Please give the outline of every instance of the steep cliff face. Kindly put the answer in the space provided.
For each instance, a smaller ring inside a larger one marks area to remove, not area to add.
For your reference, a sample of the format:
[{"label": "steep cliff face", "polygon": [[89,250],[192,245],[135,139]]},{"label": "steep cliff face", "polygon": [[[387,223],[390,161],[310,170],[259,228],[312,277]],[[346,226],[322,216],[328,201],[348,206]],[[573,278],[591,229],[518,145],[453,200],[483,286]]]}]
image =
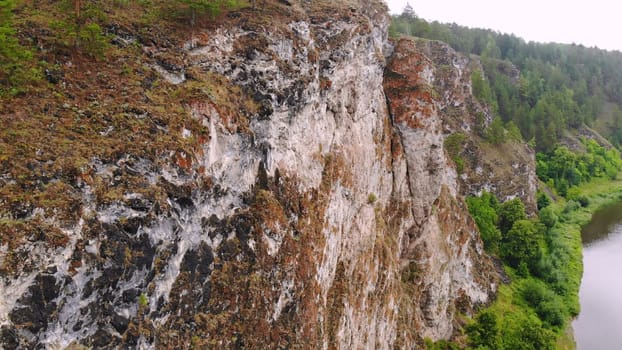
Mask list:
[{"label": "steep cliff face", "polygon": [[[250,11],[241,11],[217,28],[192,33],[174,48],[143,42],[142,54],[150,69],[160,75],[159,84],[187,86],[193,92],[165,110],[134,107],[131,101],[121,108],[132,117],[165,120],[153,125],[153,134],[173,140],[153,156],[127,145],[107,157],[91,155],[81,167],[51,181],[71,192],[73,206],[50,209],[4,202],[2,215],[12,224],[2,225],[0,297],[1,342],[7,347],[63,348],[78,344],[100,348],[274,348],[373,349],[414,348],[425,338],[450,338],[456,329],[456,316],[490,300],[498,279],[463,200],[470,178],[460,177],[443,147],[447,131],[456,125],[446,113],[448,106],[458,107],[471,95],[466,60],[451,52],[438,55],[410,40],[399,41],[385,71],[388,17],[382,4],[363,2],[312,5],[274,4],[284,15],[266,23]],[[434,58],[450,59],[449,71],[440,69]],[[7,188],[16,182],[7,171],[1,179]],[[468,133],[470,120],[465,119],[463,129]]]},{"label": "steep cliff face", "polygon": [[[435,339],[450,337],[452,330],[452,321],[457,312],[469,313],[473,304],[486,302],[490,293],[494,291],[495,276],[489,260],[485,256],[476,230],[461,196],[456,171],[443,148],[444,138],[443,129],[447,122],[441,112],[445,102],[434,86],[435,82],[444,78],[438,75],[435,63],[418,48],[415,40],[403,39],[398,42],[386,70],[384,87],[387,95],[394,125],[399,135],[407,168],[407,175],[411,198],[411,205],[414,224],[404,237],[400,258],[405,285],[404,294],[417,301],[412,305],[403,305],[411,319],[407,329],[415,329],[416,333]],[[466,96],[459,86],[440,91],[446,95]],[[416,305],[422,309],[411,308]]]},{"label": "steep cliff face", "polygon": [[[461,135],[456,155],[461,159],[458,180],[461,195],[477,194],[483,191],[492,192],[502,201],[518,197],[524,202],[529,213],[534,213],[536,209],[535,196],[538,181],[535,171],[535,151],[525,144],[507,137],[499,144],[492,144],[482,138],[486,128],[491,124],[493,117],[492,110],[473,95],[472,73],[483,70],[479,57],[466,55],[454,51],[447,43],[422,39],[404,39],[397,43],[398,55],[418,57],[401,65],[418,65],[418,74],[422,77],[417,86],[419,93],[419,110],[422,115],[429,115],[429,109],[433,103],[438,119],[442,120],[440,127],[444,136]],[[518,81],[518,70],[510,63],[499,61],[499,74],[505,74],[513,81]]]}]

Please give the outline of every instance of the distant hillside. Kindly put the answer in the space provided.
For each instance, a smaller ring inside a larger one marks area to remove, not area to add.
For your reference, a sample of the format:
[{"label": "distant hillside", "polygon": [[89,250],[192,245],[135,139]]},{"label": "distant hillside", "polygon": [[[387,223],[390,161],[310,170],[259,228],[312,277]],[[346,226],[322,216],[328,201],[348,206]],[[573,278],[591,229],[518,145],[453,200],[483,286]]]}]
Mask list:
[{"label": "distant hillside", "polygon": [[[575,45],[527,42],[518,37],[489,30],[435,22],[427,22],[411,12],[394,17],[390,31],[393,36],[402,34],[447,42],[458,51],[481,56],[484,69],[483,84],[481,97],[488,100],[495,107],[496,113],[505,123],[512,122],[518,126],[525,141],[534,139],[538,151],[551,151],[563,137],[565,130],[574,130],[586,124],[602,134],[619,149],[622,143],[622,53]],[[516,80],[508,68],[513,65],[521,71]]]}]

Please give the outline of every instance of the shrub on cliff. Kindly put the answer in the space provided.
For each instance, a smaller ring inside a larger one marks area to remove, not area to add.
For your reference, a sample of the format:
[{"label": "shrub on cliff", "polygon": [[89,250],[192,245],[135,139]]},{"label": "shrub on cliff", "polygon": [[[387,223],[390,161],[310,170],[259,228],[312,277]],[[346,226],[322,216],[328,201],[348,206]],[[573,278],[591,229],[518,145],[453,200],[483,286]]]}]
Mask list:
[{"label": "shrub on cliff", "polygon": [[499,117],[495,117],[492,122],[489,126],[485,131],[485,136],[486,140],[492,144],[497,145],[504,143],[506,139],[504,126],[502,121]]},{"label": "shrub on cliff", "polygon": [[495,100],[488,81],[485,78],[483,74],[480,70],[474,70],[471,76],[472,90],[475,97],[482,102],[486,103],[491,106],[494,106],[496,101]]},{"label": "shrub on cliff", "polygon": [[497,226],[498,220],[497,210],[498,204],[496,197],[491,193],[484,191],[480,197],[470,196],[466,199],[469,211],[477,225],[485,248],[489,252],[494,253],[498,252],[499,243],[501,239],[501,233]]},{"label": "shrub on cliff", "polygon": [[62,51],[68,52],[78,50],[84,54],[93,58],[103,58],[108,47],[108,38],[104,35],[103,30],[99,23],[104,23],[107,18],[105,11],[99,3],[71,0],[64,0],[59,2],[57,6],[60,11],[61,15],[55,19],[48,22],[52,33],[55,46]]},{"label": "shrub on cliff", "polygon": [[460,153],[462,150],[463,144],[465,141],[465,135],[459,132],[458,133],[454,133],[447,136],[444,141],[444,148],[450,157],[454,162],[456,166],[456,170],[460,175],[463,171],[464,167],[464,161],[460,155]]}]

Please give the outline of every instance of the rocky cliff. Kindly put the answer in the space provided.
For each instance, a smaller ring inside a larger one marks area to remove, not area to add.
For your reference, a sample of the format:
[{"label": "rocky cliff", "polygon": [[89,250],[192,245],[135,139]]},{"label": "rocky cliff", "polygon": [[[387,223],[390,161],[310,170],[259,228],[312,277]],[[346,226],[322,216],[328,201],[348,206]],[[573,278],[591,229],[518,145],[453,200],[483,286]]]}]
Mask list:
[{"label": "rocky cliff", "polygon": [[[416,110],[422,115],[435,115],[442,121],[440,126],[445,139],[452,136],[459,136],[455,151],[447,150],[463,162],[457,167],[459,174],[459,192],[463,195],[478,194],[484,191],[492,192],[502,201],[518,197],[525,203],[528,212],[534,213],[536,209],[535,196],[538,181],[535,172],[535,151],[524,143],[506,138],[501,144],[491,144],[482,138],[483,130],[489,126],[493,118],[493,113],[489,107],[473,96],[472,85],[472,73],[484,71],[478,56],[466,56],[453,50],[450,46],[443,42],[412,38],[399,40],[396,44],[395,64],[388,71],[387,76],[388,82],[397,73],[419,78],[414,84],[418,106]],[[506,62],[500,61],[504,66],[511,65],[506,74],[514,81],[518,81],[518,70],[512,65]],[[395,108],[403,108],[405,104],[401,98]],[[412,103],[412,99],[405,102]]]},{"label": "rocky cliff", "polygon": [[[275,15],[266,19],[250,9],[232,13],[218,25],[186,33],[174,42],[154,33],[135,33],[129,28],[113,27],[123,49],[125,41],[140,43],[140,50],[131,51],[140,65],[131,68],[140,73],[135,83],[122,71],[108,73],[120,79],[125,101],[110,100],[111,79],[80,85],[81,78],[92,78],[89,62],[64,63],[61,91],[74,99],[57,99],[53,105],[33,102],[2,111],[6,128],[19,130],[21,121],[33,118],[48,122],[47,114],[54,114],[58,125],[77,119],[94,127],[71,135],[67,142],[85,142],[82,135],[92,135],[102,142],[67,148],[72,164],[45,159],[46,139],[32,140],[26,151],[9,154],[17,166],[12,171],[3,157],[0,246],[0,342],[7,348],[214,348],[414,349],[426,338],[445,339],[454,336],[459,316],[492,299],[499,279],[464,203],[464,195],[485,188],[502,189],[511,195],[533,196],[531,187],[506,188],[507,174],[525,168],[523,181],[533,181],[533,154],[526,151],[516,159],[497,162],[492,180],[481,174],[490,172],[478,142],[465,143],[460,153],[477,152],[467,170],[460,175],[443,146],[446,136],[459,130],[469,135],[474,118],[473,106],[485,111],[470,95],[470,58],[461,57],[443,44],[405,40],[392,44],[387,41],[388,14],[382,3],[346,2],[333,3],[267,3]],[[15,169],[34,174],[21,179]],[[24,142],[17,133],[13,142]]]}]

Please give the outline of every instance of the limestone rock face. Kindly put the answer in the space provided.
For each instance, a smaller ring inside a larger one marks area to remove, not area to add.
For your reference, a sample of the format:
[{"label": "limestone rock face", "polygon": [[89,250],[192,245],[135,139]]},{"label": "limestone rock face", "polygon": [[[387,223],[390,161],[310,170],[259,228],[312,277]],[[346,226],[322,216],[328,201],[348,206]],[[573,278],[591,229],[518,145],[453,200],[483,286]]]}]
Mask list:
[{"label": "limestone rock face", "polygon": [[[459,107],[471,100],[468,60],[441,46],[406,40],[398,42],[386,64],[388,14],[382,3],[347,1],[311,8],[295,3],[283,6],[287,15],[268,25],[243,14],[235,25],[226,25],[194,34],[172,51],[177,55],[176,65],[159,63],[151,68],[161,76],[161,84],[196,84],[199,93],[170,109],[183,110],[188,120],[201,126],[200,132],[181,127],[179,140],[194,140],[196,147],[172,149],[154,159],[125,152],[113,160],[91,159],[87,171],[76,176],[73,185],[80,199],[73,220],[60,222],[37,207],[26,215],[41,221],[42,228],[65,238],[48,245],[34,238],[21,243],[0,245],[0,342],[9,347],[62,349],[79,344],[95,348],[182,348],[411,349],[421,345],[424,338],[445,339],[455,336],[457,314],[471,314],[476,306],[489,302],[499,280],[462,198],[475,180],[461,178],[443,146],[447,133],[457,124],[446,114],[449,106]],[[114,198],[99,202],[95,184],[103,182],[120,193]],[[224,95],[217,88],[221,82],[236,87],[228,90],[251,97],[248,106],[238,106],[239,96]],[[470,118],[459,125],[468,134]],[[144,47],[145,55],[161,49]],[[120,182],[129,173],[133,183]]]},{"label": "limestone rock face", "polygon": [[[490,262],[484,253],[477,231],[460,193],[456,170],[445,153],[443,127],[446,122],[442,110],[445,102],[441,94],[434,89],[434,82],[440,78],[434,62],[410,38],[399,41],[386,69],[384,85],[395,128],[400,136],[407,172],[414,225],[410,227],[402,239],[403,245],[400,257],[405,294],[417,301],[411,305],[403,305],[411,319],[410,327],[417,329],[418,334],[434,339],[447,338],[452,334],[452,321],[457,312],[469,313],[473,304],[485,303],[495,288],[495,274]],[[456,93],[453,86],[446,91],[446,96]]]},{"label": "limestone rock face", "polygon": [[[518,197],[524,202],[528,213],[536,213],[535,195],[537,188],[537,178],[535,170],[535,151],[527,145],[519,141],[506,138],[503,143],[496,145],[488,142],[484,139],[485,129],[492,123],[493,113],[489,107],[481,102],[473,95],[472,82],[472,72],[484,70],[477,56],[466,56],[455,51],[446,43],[421,39],[403,39],[397,45],[397,53],[401,48],[403,56],[417,56],[410,61],[411,69],[419,70],[420,81],[417,86],[418,95],[420,99],[418,111],[422,115],[430,115],[424,108],[430,109],[432,104],[421,101],[433,101],[438,118],[437,122],[444,139],[453,134],[460,134],[464,137],[458,155],[463,161],[457,180],[460,194],[464,196],[471,194],[478,194],[484,191],[492,192],[502,201]],[[506,74],[511,81],[518,82],[518,69],[505,61],[498,61],[499,74]],[[388,77],[392,74],[389,70]]]}]

